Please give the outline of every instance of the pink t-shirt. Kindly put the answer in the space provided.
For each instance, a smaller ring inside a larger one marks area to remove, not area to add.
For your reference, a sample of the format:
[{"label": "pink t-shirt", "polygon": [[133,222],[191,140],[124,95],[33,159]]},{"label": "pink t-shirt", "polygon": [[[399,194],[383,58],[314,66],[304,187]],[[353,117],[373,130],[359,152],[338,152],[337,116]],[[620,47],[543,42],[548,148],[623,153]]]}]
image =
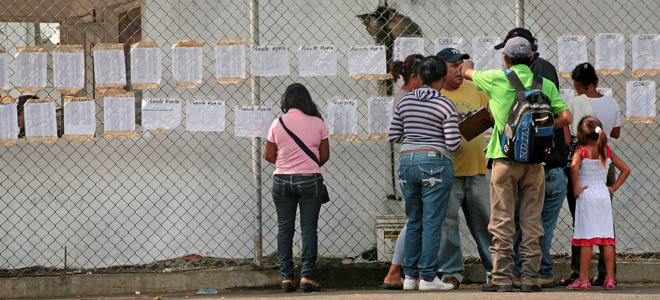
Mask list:
[{"label": "pink t-shirt", "polygon": [[[277,117],[273,122],[269,130],[267,140],[272,143],[276,144],[278,150],[276,162],[276,169],[274,174],[301,174],[322,173],[320,168],[296,143],[292,138],[284,129],[280,123]],[[301,139],[310,150],[319,158],[319,149],[321,140],[328,138],[328,132],[322,119],[314,116],[310,116],[297,109],[291,108],[283,117],[284,124],[297,136]]]}]

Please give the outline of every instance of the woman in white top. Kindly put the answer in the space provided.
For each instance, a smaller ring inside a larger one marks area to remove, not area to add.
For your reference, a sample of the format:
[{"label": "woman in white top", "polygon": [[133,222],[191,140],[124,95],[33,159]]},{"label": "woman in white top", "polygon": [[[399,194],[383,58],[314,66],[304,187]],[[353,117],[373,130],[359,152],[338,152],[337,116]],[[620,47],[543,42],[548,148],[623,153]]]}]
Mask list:
[{"label": "woman in white top", "polygon": [[[620,135],[620,111],[617,102],[613,97],[601,94],[597,90],[599,80],[594,68],[590,63],[586,62],[576,66],[572,72],[573,85],[578,96],[574,97],[566,102],[573,116],[574,120],[579,120],[588,115],[594,116],[601,121],[603,131],[612,138],[618,139]],[[564,169],[565,174],[570,178],[570,166],[573,153],[577,144],[577,135],[579,122],[575,122],[568,127],[564,127],[565,135],[571,137],[571,149],[567,168]],[[567,284],[579,276],[579,249],[573,246],[572,253],[572,260],[571,265],[573,273],[567,280],[563,280],[560,284]],[[567,198],[570,212],[574,218],[575,213],[576,200],[571,192],[573,189],[571,180],[568,180],[568,191]],[[599,260],[599,273],[597,281],[593,283],[601,286],[606,272],[604,261]],[[615,168],[611,164],[607,176],[607,185],[610,186],[615,182]]]}]

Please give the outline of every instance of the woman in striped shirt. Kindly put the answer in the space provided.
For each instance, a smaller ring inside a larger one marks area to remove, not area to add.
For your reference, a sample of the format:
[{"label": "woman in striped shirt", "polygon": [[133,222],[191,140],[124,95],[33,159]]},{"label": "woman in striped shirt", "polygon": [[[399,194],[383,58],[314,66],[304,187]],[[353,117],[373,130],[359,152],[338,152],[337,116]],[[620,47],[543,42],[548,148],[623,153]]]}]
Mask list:
[{"label": "woman in striped shirt", "polygon": [[442,282],[435,274],[438,267],[437,257],[441,235],[441,227],[445,216],[453,178],[453,168],[452,161],[453,153],[461,146],[461,138],[458,128],[458,114],[453,102],[441,95],[440,91],[444,84],[444,77],[447,72],[445,62],[439,57],[432,56],[424,58],[419,67],[419,74],[425,86],[405,95],[397,105],[389,131],[390,141],[401,144],[400,166],[398,171],[400,184],[405,202],[405,211],[408,218],[405,243],[405,252],[406,256],[403,266],[405,277],[403,285],[404,290],[445,290],[452,289],[453,285]]}]

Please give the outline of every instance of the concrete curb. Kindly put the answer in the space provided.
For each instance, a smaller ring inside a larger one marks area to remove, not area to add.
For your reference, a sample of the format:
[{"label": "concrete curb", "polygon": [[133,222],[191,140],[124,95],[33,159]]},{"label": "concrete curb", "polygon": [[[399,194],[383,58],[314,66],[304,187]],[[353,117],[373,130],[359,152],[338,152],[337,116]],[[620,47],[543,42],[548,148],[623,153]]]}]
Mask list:
[{"label": "concrete curb", "polygon": [[[92,274],[21,277],[8,277],[0,278],[0,298],[39,298],[126,295],[140,291],[144,293],[166,293],[194,291],[204,286],[217,289],[278,287],[280,282],[279,271],[275,269],[261,270],[233,267],[185,271],[168,273]],[[318,279],[325,288],[341,288],[374,287],[381,284],[389,266],[388,264],[377,263],[375,264],[355,264],[343,266],[333,266],[318,268]],[[618,262],[617,267],[617,278],[618,282],[660,283],[660,263],[628,263]],[[484,271],[482,265],[466,265],[464,275],[464,283],[476,283],[484,281]],[[555,263],[555,279],[566,278],[571,272],[569,263]],[[592,264],[592,274],[596,273],[596,264]]]}]

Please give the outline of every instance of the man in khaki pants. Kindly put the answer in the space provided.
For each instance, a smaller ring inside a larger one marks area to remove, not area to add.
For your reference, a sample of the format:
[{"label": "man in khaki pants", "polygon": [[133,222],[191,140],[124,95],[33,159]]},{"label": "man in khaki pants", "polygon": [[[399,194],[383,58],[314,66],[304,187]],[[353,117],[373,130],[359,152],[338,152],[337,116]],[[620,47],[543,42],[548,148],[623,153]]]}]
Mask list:
[{"label": "man in khaki pants", "polygon": [[[483,291],[512,291],[513,243],[515,228],[514,220],[516,203],[519,203],[520,225],[522,232],[522,240],[520,247],[522,267],[520,291],[529,292],[541,291],[541,287],[537,285],[539,267],[541,260],[541,252],[538,240],[544,234],[540,216],[543,206],[545,187],[545,176],[542,164],[529,164],[516,162],[508,158],[501,150],[500,135],[508,118],[510,109],[515,97],[515,88],[509,83],[504,70],[473,71],[473,62],[465,62],[460,69],[464,77],[472,80],[477,89],[486,91],[489,96],[489,106],[495,120],[493,134],[489,143],[486,156],[494,160],[492,171],[490,191],[491,216],[488,228],[493,237],[493,243],[490,249],[493,261],[493,281],[482,286]],[[506,42],[503,51],[507,72],[514,72],[527,90],[531,87],[534,75],[530,69],[532,54],[530,42],[523,37],[513,37]],[[544,77],[541,91],[550,99],[553,113],[558,116],[555,120],[555,128],[560,128],[571,123],[572,118],[566,104],[561,98],[555,85]]]}]

